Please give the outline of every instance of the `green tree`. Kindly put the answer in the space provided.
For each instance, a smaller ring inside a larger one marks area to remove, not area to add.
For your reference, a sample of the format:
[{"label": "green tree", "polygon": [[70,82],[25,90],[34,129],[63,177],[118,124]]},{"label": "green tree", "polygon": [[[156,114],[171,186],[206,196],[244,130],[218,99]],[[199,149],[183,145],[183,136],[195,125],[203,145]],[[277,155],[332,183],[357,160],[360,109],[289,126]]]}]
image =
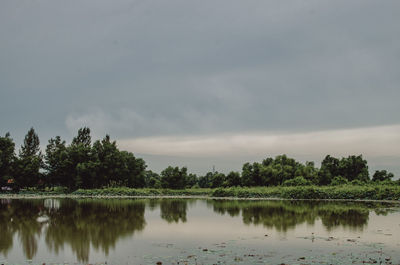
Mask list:
[{"label": "green tree", "polygon": [[339,169],[340,175],[347,179],[349,181],[358,180],[366,182],[369,181],[369,174],[368,170],[367,161],[363,159],[362,155],[354,156],[356,155],[352,155],[346,158],[342,158],[339,163]]},{"label": "green tree", "polygon": [[161,188],[161,180],[160,175],[150,170],[147,170],[145,173],[145,187],[152,188]]},{"label": "green tree", "polygon": [[376,182],[379,181],[385,181],[392,180],[393,176],[394,177],[393,173],[388,172],[385,170],[378,170],[373,174],[372,181]]},{"label": "green tree", "polygon": [[68,154],[66,145],[65,141],[61,140],[61,136],[56,136],[55,138],[51,138],[48,143],[44,157],[45,161],[44,168],[46,171],[46,184],[52,186],[68,186],[68,178],[70,178],[68,170]]},{"label": "green tree", "polygon": [[238,172],[231,171],[226,177],[226,184],[225,186],[231,187],[240,186],[241,184],[241,180],[240,173]]},{"label": "green tree", "polygon": [[334,177],[340,175],[339,166],[339,164],[340,160],[336,158],[329,155],[327,155],[321,163],[321,167],[319,172],[318,173],[318,184],[321,185],[329,185]]},{"label": "green tree", "polygon": [[4,186],[7,182],[7,180],[12,178],[12,166],[14,162],[15,158],[15,145],[13,141],[10,137],[10,136],[8,132],[4,137],[0,137],[0,187]]},{"label": "green tree", "polygon": [[242,185],[245,186],[255,186],[254,178],[253,176],[254,174],[253,165],[247,162],[247,163],[244,164],[242,168]]},{"label": "green tree", "polygon": [[198,182],[197,175],[195,174],[189,173],[191,174],[188,174],[186,181],[186,186],[187,188],[191,188],[197,184]]},{"label": "green tree", "polygon": [[215,172],[212,177],[211,180],[211,188],[223,187],[224,183],[225,183],[226,179],[225,175],[223,173]]},{"label": "green tree", "polygon": [[73,138],[71,145],[67,148],[68,154],[68,162],[69,168],[68,173],[71,177],[68,185],[70,189],[85,188],[93,188],[94,179],[96,178],[96,162],[94,158],[92,153],[91,140],[90,129],[86,127],[78,129],[78,135]]},{"label": "green tree", "polygon": [[32,127],[28,132],[24,139],[24,142],[19,152],[19,157],[18,157],[14,166],[14,175],[15,185],[17,189],[25,187],[34,187],[39,185],[41,180],[41,175],[40,170],[43,164],[43,157],[40,151],[40,143],[39,138],[34,129]]},{"label": "green tree", "polygon": [[130,187],[137,188],[141,188],[145,187],[146,183],[145,179],[146,171],[146,167],[147,167],[144,160],[140,158],[136,158],[133,154],[133,153],[125,151],[121,151],[125,167],[124,173],[125,172],[123,179],[127,179],[127,185]]},{"label": "green tree", "polygon": [[211,180],[213,176],[213,173],[212,172],[208,172],[206,175],[202,176],[199,177],[198,184],[200,188],[210,188],[211,186]]},{"label": "green tree", "polygon": [[96,176],[92,183],[93,187],[102,187],[110,184],[111,183],[115,183],[120,186],[127,184],[127,179],[125,178],[123,173],[124,169],[124,160],[121,154],[116,145],[116,141],[111,141],[109,135],[106,135],[101,141],[97,141],[93,144],[92,151],[94,164],[96,168]]},{"label": "green tree", "polygon": [[186,184],[187,174],[187,168],[182,166],[181,170],[179,167],[172,167],[170,166],[161,172],[161,184],[163,188],[180,189],[181,189],[185,188]]}]

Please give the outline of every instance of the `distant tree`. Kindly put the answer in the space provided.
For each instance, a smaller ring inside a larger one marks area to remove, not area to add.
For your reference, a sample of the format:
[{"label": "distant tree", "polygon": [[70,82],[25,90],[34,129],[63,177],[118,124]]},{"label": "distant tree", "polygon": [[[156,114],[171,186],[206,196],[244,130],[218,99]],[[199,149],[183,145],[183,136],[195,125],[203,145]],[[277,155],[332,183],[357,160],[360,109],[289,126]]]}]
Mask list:
[{"label": "distant tree", "polygon": [[39,181],[44,181],[41,178],[40,170],[43,164],[43,157],[40,151],[40,143],[39,138],[34,129],[32,127],[28,132],[24,139],[24,142],[19,152],[19,156],[16,161],[14,167],[14,177],[15,185],[17,189],[25,187],[34,187],[40,185]]},{"label": "distant tree", "polygon": [[242,168],[242,185],[245,186],[255,186],[254,175],[253,165],[247,162],[247,163],[244,164]]},{"label": "distant tree", "polygon": [[91,145],[91,132],[89,128],[87,127],[83,127],[78,130],[78,132],[77,136],[73,138],[71,146],[72,145],[82,145],[86,147],[90,147]]},{"label": "distant tree", "polygon": [[210,188],[211,186],[211,180],[213,176],[213,172],[208,172],[206,175],[202,176],[199,177],[198,184],[200,188]]},{"label": "distant tree", "polygon": [[241,184],[241,180],[240,173],[238,172],[231,171],[226,177],[226,182],[225,186],[232,187],[236,186],[240,186]]},{"label": "distant tree", "polygon": [[7,180],[12,178],[12,166],[14,162],[15,158],[15,145],[13,141],[10,137],[10,133],[7,133],[4,137],[0,137],[0,187],[4,186],[7,182]]},{"label": "distant tree", "polygon": [[308,181],[314,184],[318,184],[319,180],[318,179],[318,170],[319,169],[315,168],[314,162],[307,161],[304,165],[299,164],[297,167],[296,174],[295,172],[296,177],[302,177]]},{"label": "distant tree", "polygon": [[188,188],[192,188],[194,186],[198,184],[198,179],[196,174],[193,174],[191,173],[187,175],[186,183],[186,187]]},{"label": "distant tree", "polygon": [[302,176],[303,173],[307,173],[307,170],[311,171],[311,169],[307,169],[301,163],[297,162],[292,158],[290,158],[285,155],[280,155],[275,157],[275,159],[271,158],[264,159],[261,164],[256,162],[252,164],[248,163],[245,163],[242,168],[242,185],[247,186],[268,186],[281,185],[284,181],[295,178],[297,176]]},{"label": "distant tree", "polygon": [[342,158],[339,163],[339,169],[340,175],[347,179],[350,182],[357,179],[358,180],[366,182],[369,181],[369,174],[368,170],[367,161],[363,159],[362,155],[357,156],[353,155],[350,156],[346,158]]},{"label": "distant tree", "polygon": [[96,170],[96,175],[92,182],[92,186],[96,188],[102,187],[113,183],[117,185],[122,186],[127,184],[127,179],[124,178],[124,161],[123,157],[118,149],[115,141],[111,141],[109,135],[107,135],[100,141],[96,141],[93,145],[92,150],[93,160]]},{"label": "distant tree", "polygon": [[393,176],[394,177],[393,173],[388,172],[385,170],[378,170],[373,174],[372,181],[376,182],[379,181],[385,181],[392,180]]},{"label": "distant tree", "polygon": [[120,152],[123,156],[123,160],[125,164],[125,175],[122,179],[127,179],[127,186],[129,187],[138,188],[142,188],[146,186],[146,182],[145,178],[146,174],[146,168],[147,166],[144,160],[140,158],[136,158],[133,153],[124,151]]},{"label": "distant tree", "polygon": [[78,135],[74,137],[71,144],[68,148],[68,162],[70,166],[69,170],[69,174],[72,178],[69,184],[69,188],[75,189],[80,188],[92,188],[96,177],[96,162],[94,157],[92,153],[91,140],[90,129],[86,127],[78,129]]},{"label": "distant tree", "polygon": [[46,184],[52,186],[68,186],[70,176],[68,170],[69,166],[68,161],[68,153],[67,148],[65,144],[65,141],[61,140],[61,136],[56,136],[55,138],[51,138],[48,143],[44,157],[45,161],[44,168],[46,171]]},{"label": "distant tree", "polygon": [[319,172],[318,173],[318,184],[321,185],[329,185],[334,177],[340,175],[339,168],[339,164],[340,160],[336,158],[329,155],[327,155],[323,160],[321,163],[321,167]]},{"label": "distant tree", "polygon": [[179,167],[172,167],[170,166],[161,172],[161,184],[163,188],[180,189],[181,189],[185,188],[186,184],[187,174],[187,168],[182,166],[181,170]]},{"label": "distant tree", "polygon": [[156,173],[151,171],[152,170],[147,170],[145,173],[145,187],[152,188],[161,188],[161,180],[160,176]]},{"label": "distant tree", "polygon": [[223,187],[224,184],[226,179],[225,175],[222,173],[216,172],[212,175],[211,182],[210,180],[211,184],[210,187],[212,188]]}]

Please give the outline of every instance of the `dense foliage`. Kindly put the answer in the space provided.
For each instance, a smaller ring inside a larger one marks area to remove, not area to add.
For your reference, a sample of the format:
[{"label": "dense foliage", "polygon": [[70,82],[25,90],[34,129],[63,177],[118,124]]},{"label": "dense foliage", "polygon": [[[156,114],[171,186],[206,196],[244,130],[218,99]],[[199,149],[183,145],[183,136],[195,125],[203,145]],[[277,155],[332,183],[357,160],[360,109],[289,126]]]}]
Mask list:
[{"label": "dense foliage", "polygon": [[140,188],[145,186],[145,173],[146,166],[143,160],[135,157],[132,153],[124,151],[118,149],[115,141],[111,141],[110,137],[107,134],[102,140],[98,140],[91,144],[90,128],[81,128],[76,135],[69,146],[58,136],[49,140],[44,155],[40,152],[40,145],[39,138],[32,127],[25,137],[18,156],[14,154],[14,143],[8,134],[4,137],[0,137],[1,157],[0,171],[1,187],[7,184],[17,190],[29,187],[48,187],[61,186],[66,187],[70,190],[75,190],[79,188],[99,188],[112,185]]},{"label": "dense foliage", "polygon": [[59,136],[49,139],[44,155],[40,149],[40,140],[33,127],[29,130],[19,151],[18,155],[15,154],[15,144],[8,134],[0,138],[0,187],[18,190],[32,187],[41,189],[55,187],[64,187],[70,191],[80,189],[94,189],[110,187],[148,188],[161,189],[210,188],[284,186],[335,186],[349,184],[361,186],[369,183],[391,185],[399,185],[400,181],[393,181],[394,175],[386,170],[375,171],[370,181],[367,162],[361,155],[352,155],[347,157],[337,158],[327,155],[323,160],[319,169],[313,162],[302,163],[283,155],[265,159],[261,162],[245,163],[242,168],[242,172],[231,172],[226,175],[220,172],[209,172],[203,176],[197,176],[188,172],[186,167],[181,168],[169,166],[159,174],[146,169],[145,161],[136,157],[130,152],[119,150],[116,143],[107,134],[103,139],[92,142],[89,128],[85,127],[80,129],[69,145]]}]

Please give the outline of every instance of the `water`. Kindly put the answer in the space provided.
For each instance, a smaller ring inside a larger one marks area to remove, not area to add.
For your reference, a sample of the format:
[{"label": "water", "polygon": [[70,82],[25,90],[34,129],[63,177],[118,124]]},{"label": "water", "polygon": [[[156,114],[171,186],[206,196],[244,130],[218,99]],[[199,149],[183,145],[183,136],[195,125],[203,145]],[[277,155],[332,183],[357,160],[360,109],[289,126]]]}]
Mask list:
[{"label": "water", "polygon": [[2,199],[0,203],[0,264],[138,264],[210,264],[361,264],[366,263],[389,264],[400,264],[400,209],[398,204],[340,202],[282,201],[244,201],[185,199],[35,199],[31,200],[13,199]]}]

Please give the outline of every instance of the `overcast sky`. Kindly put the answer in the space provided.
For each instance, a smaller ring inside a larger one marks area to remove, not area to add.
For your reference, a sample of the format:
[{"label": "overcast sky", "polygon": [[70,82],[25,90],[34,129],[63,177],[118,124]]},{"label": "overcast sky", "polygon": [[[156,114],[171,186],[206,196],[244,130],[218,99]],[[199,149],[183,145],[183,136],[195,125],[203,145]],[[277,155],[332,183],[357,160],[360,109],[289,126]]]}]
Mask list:
[{"label": "overcast sky", "polygon": [[317,0],[286,1],[218,0],[203,1],[175,0],[162,1],[94,0],[89,1],[1,0],[0,5],[0,132],[3,136],[8,130],[19,145],[31,125],[37,130],[44,147],[49,138],[60,135],[69,142],[79,127],[90,126],[95,140],[108,133],[118,141],[120,147],[133,152],[147,161],[150,169],[159,171],[169,165],[189,166],[189,171],[203,173],[215,166],[219,171],[239,170],[244,162],[285,153],[301,161],[312,160],[319,162],[327,154],[342,156],[361,153],[369,161],[370,169],[389,169],[400,176],[400,1],[340,0],[331,1]]}]

